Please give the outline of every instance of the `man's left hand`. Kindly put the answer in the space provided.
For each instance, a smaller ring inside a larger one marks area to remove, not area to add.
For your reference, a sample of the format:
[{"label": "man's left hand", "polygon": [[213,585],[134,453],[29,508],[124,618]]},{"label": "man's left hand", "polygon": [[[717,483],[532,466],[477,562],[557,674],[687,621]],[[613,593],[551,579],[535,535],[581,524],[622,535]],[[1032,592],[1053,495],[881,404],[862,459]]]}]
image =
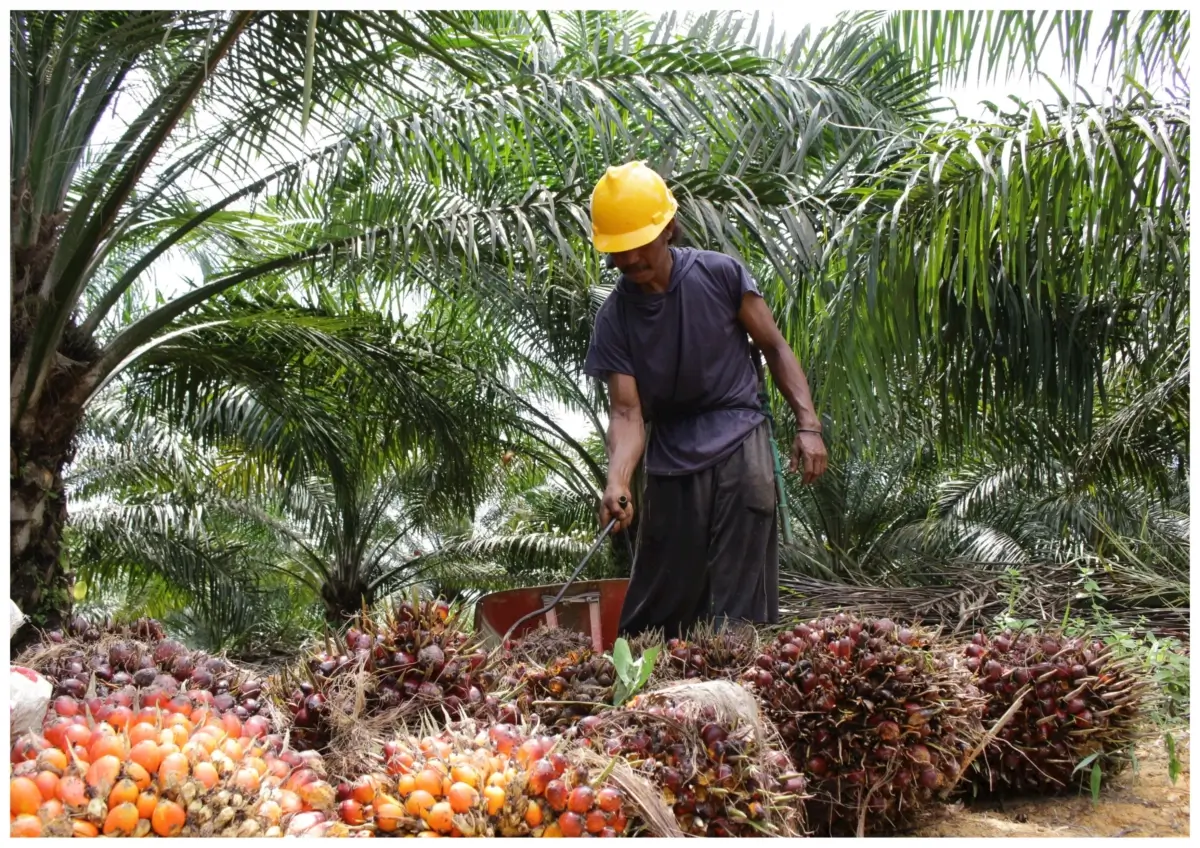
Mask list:
[{"label": "man's left hand", "polygon": [[796,437],[793,447],[790,468],[791,472],[803,471],[803,483],[807,485],[813,483],[821,477],[826,470],[828,461],[826,448],[822,437],[819,433],[799,432]]}]

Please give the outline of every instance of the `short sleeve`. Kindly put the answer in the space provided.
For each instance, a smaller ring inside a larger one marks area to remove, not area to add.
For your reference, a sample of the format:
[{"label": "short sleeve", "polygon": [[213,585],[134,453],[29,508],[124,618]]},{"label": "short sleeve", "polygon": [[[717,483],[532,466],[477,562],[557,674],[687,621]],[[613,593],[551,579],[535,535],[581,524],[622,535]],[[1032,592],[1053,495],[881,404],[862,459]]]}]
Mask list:
[{"label": "short sleeve", "polygon": [[628,349],[626,336],[617,320],[614,293],[603,304],[597,314],[590,344],[584,366],[584,373],[588,376],[602,380],[606,380],[611,373],[618,373],[633,376],[632,358]]},{"label": "short sleeve", "polygon": [[762,296],[757,284],[748,270],[743,264],[732,257],[728,257],[725,276],[729,294],[733,302],[735,310],[740,309],[744,295],[749,293]]}]

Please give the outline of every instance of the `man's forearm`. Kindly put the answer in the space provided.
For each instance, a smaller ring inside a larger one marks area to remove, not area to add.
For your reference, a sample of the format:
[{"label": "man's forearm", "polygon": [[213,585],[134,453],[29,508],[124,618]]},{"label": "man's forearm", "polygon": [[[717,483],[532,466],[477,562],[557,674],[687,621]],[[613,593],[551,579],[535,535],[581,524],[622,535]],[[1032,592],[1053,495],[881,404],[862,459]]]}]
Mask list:
[{"label": "man's forearm", "polygon": [[645,433],[643,421],[639,410],[631,412],[619,412],[615,411],[611,414],[607,437],[607,447],[609,458],[608,481],[628,487],[643,451]]},{"label": "man's forearm", "polygon": [[821,430],[821,423],[815,412],[806,377],[794,353],[785,342],[763,351],[765,360],[778,388],[793,410],[799,429]]}]

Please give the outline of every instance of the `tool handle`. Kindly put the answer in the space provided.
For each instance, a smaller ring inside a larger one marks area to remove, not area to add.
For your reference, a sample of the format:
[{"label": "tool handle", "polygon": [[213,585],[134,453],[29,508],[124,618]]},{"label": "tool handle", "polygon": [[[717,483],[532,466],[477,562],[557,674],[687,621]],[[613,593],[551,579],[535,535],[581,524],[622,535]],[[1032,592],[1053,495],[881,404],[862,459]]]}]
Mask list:
[{"label": "tool handle", "polygon": [[[507,644],[510,636],[518,627],[527,621],[544,614],[554,608],[562,599],[566,591],[575,580],[616,524],[618,519],[612,518],[601,532],[583,559],[569,578],[563,585],[554,599],[546,606],[538,610],[523,616],[510,626],[501,640],[501,650]],[[628,504],[628,498],[622,496],[618,502],[623,510]]]}]

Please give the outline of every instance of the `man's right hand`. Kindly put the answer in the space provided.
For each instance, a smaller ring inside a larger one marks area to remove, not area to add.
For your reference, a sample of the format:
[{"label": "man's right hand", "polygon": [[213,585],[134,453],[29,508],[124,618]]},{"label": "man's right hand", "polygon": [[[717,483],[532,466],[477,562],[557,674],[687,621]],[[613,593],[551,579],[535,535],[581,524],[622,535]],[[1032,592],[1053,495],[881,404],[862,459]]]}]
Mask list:
[{"label": "man's right hand", "polygon": [[[617,518],[617,523],[614,527],[614,532],[620,532],[626,529],[632,522],[634,511],[631,493],[628,486],[610,483],[604,493],[599,515],[600,523],[602,528],[607,526],[610,520]],[[623,497],[625,501],[624,507],[620,504]]]}]

